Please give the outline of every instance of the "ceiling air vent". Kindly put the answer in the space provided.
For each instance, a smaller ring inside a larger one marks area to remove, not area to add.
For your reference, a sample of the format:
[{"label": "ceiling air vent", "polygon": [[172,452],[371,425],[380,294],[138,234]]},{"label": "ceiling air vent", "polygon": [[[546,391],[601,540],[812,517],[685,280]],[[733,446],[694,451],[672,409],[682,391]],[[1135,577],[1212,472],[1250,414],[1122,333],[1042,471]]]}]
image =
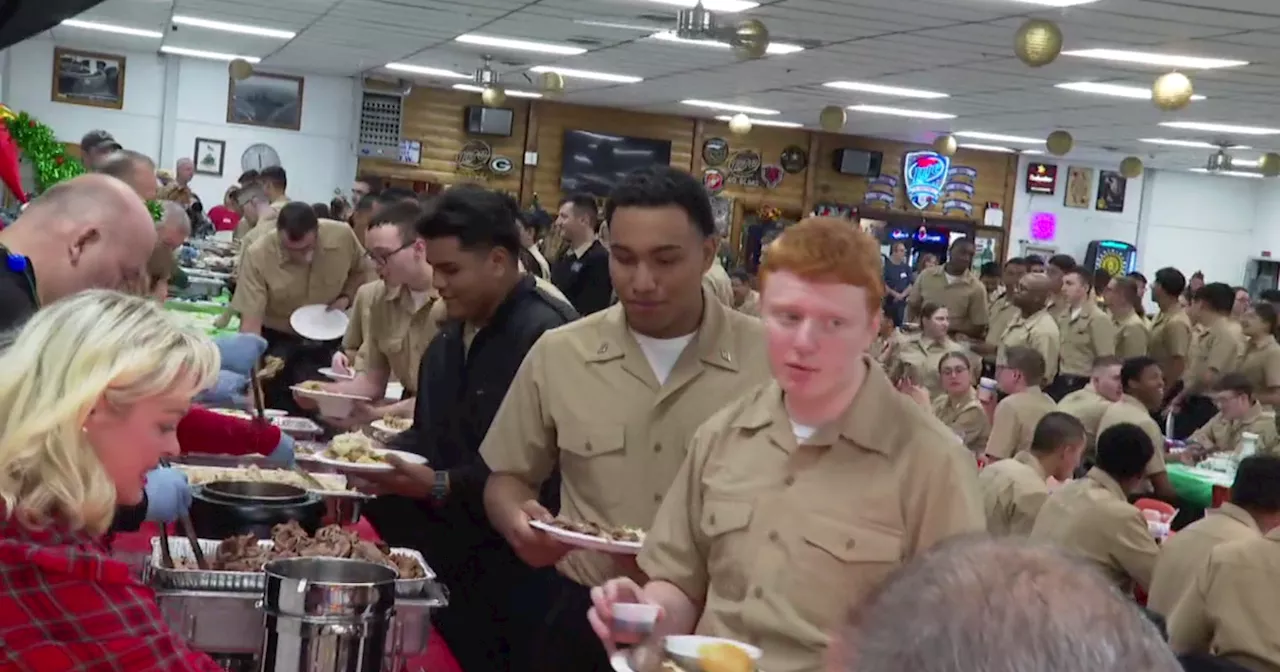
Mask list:
[{"label": "ceiling air vent", "polygon": [[359,134],[356,153],[362,158],[398,159],[402,135],[402,116],[404,96],[400,93],[380,92],[365,90],[363,94],[359,123]]}]

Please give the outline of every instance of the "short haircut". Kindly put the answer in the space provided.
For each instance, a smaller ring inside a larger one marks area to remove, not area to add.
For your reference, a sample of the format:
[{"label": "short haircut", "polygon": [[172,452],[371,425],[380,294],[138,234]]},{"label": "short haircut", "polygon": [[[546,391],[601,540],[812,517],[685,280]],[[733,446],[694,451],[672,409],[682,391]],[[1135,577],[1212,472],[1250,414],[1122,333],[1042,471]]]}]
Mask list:
[{"label": "short haircut", "polygon": [[1037,254],[1030,254],[1025,257],[1025,262],[1027,266],[1043,266],[1045,262],[1043,257]]},{"label": "short haircut", "polygon": [[866,295],[866,310],[873,314],[881,310],[885,294],[879,242],[870,235],[849,224],[845,219],[833,217],[809,217],[792,226],[785,228],[765,249],[759,272],[761,285],[766,287],[770,273],[786,270],[808,281],[843,283],[862,288]]},{"label": "short haircut", "polygon": [[428,240],[457,237],[460,247],[465,250],[481,252],[500,247],[508,251],[512,264],[516,263],[521,246],[519,229],[507,198],[502,194],[476,185],[465,184],[455,186],[438,195],[417,223],[417,234]]},{"label": "short haircut", "polygon": [[1004,268],[1007,268],[1011,266],[1025,266],[1029,265],[1027,259],[1020,257],[1014,257],[1007,260],[1004,264]]},{"label": "short haircut", "polygon": [[419,201],[418,194],[409,189],[398,187],[388,187],[378,192],[374,197],[378,205],[391,205],[396,203],[407,202],[411,201],[415,203]]},{"label": "short haircut", "polygon": [[954,250],[959,247],[967,245],[976,249],[976,243],[971,236],[965,236],[960,238],[959,238],[952,242],[948,249],[950,250]]},{"label": "short haircut", "polygon": [[1085,428],[1078,418],[1069,414],[1057,411],[1053,411],[1042,417],[1035,428],[1030,449],[1033,453],[1042,454],[1050,454],[1066,446],[1084,442],[1086,437]]},{"label": "short haircut", "polygon": [[242,186],[244,186],[258,182],[260,178],[260,174],[258,170],[254,169],[250,169],[242,173],[236,181]]},{"label": "short haircut", "polygon": [[1136,270],[1131,272],[1127,273],[1125,277],[1129,278],[1143,285],[1149,284],[1146,276]]},{"label": "short haircut", "polygon": [[572,208],[576,215],[581,216],[586,216],[593,231],[598,232],[600,225],[599,215],[597,203],[595,197],[589,193],[579,192],[563,197],[559,202],[560,207],[567,203],[571,204]]},{"label": "short haircut", "polygon": [[277,230],[281,231],[290,241],[298,241],[310,233],[318,231],[319,226],[318,219],[312,207],[305,202],[293,201],[283,206],[280,211],[276,223]]},{"label": "short haircut", "polygon": [[183,208],[181,204],[175,201],[165,200],[161,201],[162,217],[160,221],[156,223],[158,227],[172,223],[176,223],[190,234],[191,228],[191,218],[187,211]]},{"label": "short haircut", "polygon": [[1156,448],[1145,431],[1136,425],[1129,423],[1122,423],[1111,426],[1097,436],[1095,465],[1118,481],[1130,480],[1142,476],[1147,464],[1151,459]]},{"label": "short haircut", "polygon": [[259,174],[260,182],[273,184],[282,190],[286,189],[288,184],[287,175],[285,169],[281,166],[270,166],[261,170]]},{"label": "short haircut", "polygon": [[1123,276],[1115,276],[1110,280],[1115,285],[1116,290],[1124,300],[1136,309],[1140,307],[1141,303],[1141,298],[1139,295],[1137,283],[1133,279]]},{"label": "short haircut", "polygon": [[322,203],[313,203],[311,206],[317,217],[321,219],[332,219],[332,213],[328,204]]},{"label": "short haircut", "polygon": [[1280,456],[1268,454],[1258,454],[1243,459],[1239,464],[1230,494],[1231,502],[1248,510],[1271,514],[1280,513]]},{"label": "short haircut", "polygon": [[368,194],[377,195],[383,190],[383,179],[371,175],[363,174],[356,177],[355,181],[368,185],[369,189]]},{"label": "short haircut", "polygon": [[1211,311],[1225,316],[1230,313],[1234,304],[1234,291],[1229,285],[1219,282],[1206,284],[1196,291],[1193,300],[1200,302]]},{"label": "short haircut", "polygon": [[1021,373],[1030,386],[1039,386],[1043,380],[1046,368],[1046,363],[1042,354],[1033,348],[1024,346],[1014,346],[1007,349],[1005,366]]},{"label": "short haircut", "polygon": [[162,243],[158,242],[147,262],[146,271],[148,278],[148,291],[163,282],[167,284],[172,278],[177,268],[177,264],[174,252]]},{"label": "short haircut", "polygon": [[1121,379],[1123,388],[1126,390],[1130,389],[1132,385],[1137,383],[1148,369],[1159,365],[1155,359],[1148,356],[1139,356],[1125,360],[1121,370]]},{"label": "short haircut", "polygon": [[981,265],[980,270],[980,277],[987,277],[996,278],[1000,276],[1001,268],[996,262],[986,262]]},{"label": "short haircut", "polygon": [[1072,275],[1076,276],[1081,284],[1087,288],[1091,288],[1093,285],[1093,279],[1084,267],[1076,266],[1064,271],[1064,277],[1068,275]]},{"label": "short haircut", "polygon": [[[617,209],[629,207],[650,208],[674,206],[684,210],[695,229],[704,237],[716,236],[715,222],[708,194],[701,181],[684,171],[668,166],[653,166],[632,172],[620,180],[610,192],[605,209],[605,219],[611,222]],[[879,248],[877,243],[876,258],[879,267]]]},{"label": "short haircut", "polygon": [[1182,294],[1186,290],[1187,284],[1187,279],[1177,268],[1171,267],[1166,267],[1158,270],[1155,275],[1153,284],[1161,289],[1165,294],[1175,297]]},{"label": "short haircut", "polygon": [[1268,331],[1274,333],[1277,328],[1277,324],[1280,320],[1276,306],[1272,303],[1267,301],[1260,301],[1252,304],[1251,308],[1258,318],[1264,322],[1268,327]]},{"label": "short haircut", "polygon": [[1123,366],[1124,360],[1118,356],[1114,355],[1108,355],[1095,358],[1092,364],[1092,370],[1096,371],[1102,369],[1114,366]]},{"label": "short haircut", "polygon": [[1245,374],[1233,372],[1221,376],[1214,385],[1213,390],[1219,392],[1227,392],[1245,395],[1252,397],[1255,391],[1254,386]]},{"label": "short haircut", "polygon": [[378,204],[377,197],[371,194],[367,194],[359,199],[354,206],[353,212],[367,212],[375,208]]},{"label": "short haircut", "polygon": [[1203,281],[1206,278],[1201,270],[1197,270],[1192,274],[1191,279],[1198,279]]},{"label": "short haircut", "polygon": [[1065,254],[1055,254],[1049,258],[1047,263],[1065,273],[1076,269],[1078,265],[1075,259],[1069,255]]},{"label": "short haircut", "polygon": [[154,161],[149,157],[136,151],[119,149],[104,157],[97,167],[97,172],[109,175],[126,182],[131,182],[134,172],[138,166],[147,166],[154,167]]},{"label": "short haircut", "polygon": [[265,203],[269,202],[269,198],[260,185],[253,184],[242,188],[238,191],[237,198],[237,202],[242,206],[249,204],[251,202]]},{"label": "short haircut", "polygon": [[407,243],[417,238],[419,234],[417,227],[419,220],[424,216],[424,210],[415,202],[400,202],[379,210],[371,219],[368,225],[369,230],[382,226],[395,226],[399,231],[402,242]]}]

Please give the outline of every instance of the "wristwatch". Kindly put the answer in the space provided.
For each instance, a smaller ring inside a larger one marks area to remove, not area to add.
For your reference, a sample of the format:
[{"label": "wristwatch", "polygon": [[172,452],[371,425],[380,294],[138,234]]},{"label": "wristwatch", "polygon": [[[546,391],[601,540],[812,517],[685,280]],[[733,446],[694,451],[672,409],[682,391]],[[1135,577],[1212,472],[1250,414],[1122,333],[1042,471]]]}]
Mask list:
[{"label": "wristwatch", "polygon": [[449,493],[449,481],[448,472],[442,470],[434,472],[434,479],[430,494],[433,502],[439,504],[443,502]]}]

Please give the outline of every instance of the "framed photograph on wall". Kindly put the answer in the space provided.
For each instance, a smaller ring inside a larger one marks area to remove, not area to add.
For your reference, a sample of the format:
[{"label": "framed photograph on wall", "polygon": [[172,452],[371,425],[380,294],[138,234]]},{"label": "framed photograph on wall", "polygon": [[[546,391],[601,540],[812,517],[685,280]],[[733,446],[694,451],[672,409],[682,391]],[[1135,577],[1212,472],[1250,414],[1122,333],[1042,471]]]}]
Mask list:
[{"label": "framed photograph on wall", "polygon": [[196,138],[192,155],[196,173],[221,177],[223,173],[225,154],[225,141],[203,138]]},{"label": "framed photograph on wall", "polygon": [[256,72],[248,78],[239,81],[229,77],[226,122],[230,123],[300,131],[304,88],[304,77]]},{"label": "framed photograph on wall", "polygon": [[1064,200],[1065,207],[1088,208],[1091,200],[1092,193],[1093,168],[1070,166],[1068,172]]},{"label": "framed photograph on wall", "polygon": [[126,58],[122,56],[59,47],[54,49],[54,58],[51,87],[51,100],[57,102],[122,110],[125,82]]},{"label": "framed photograph on wall", "polygon": [[1099,174],[1099,182],[1097,191],[1096,210],[1108,212],[1123,212],[1127,185],[1127,179],[1117,171],[1102,170]]}]

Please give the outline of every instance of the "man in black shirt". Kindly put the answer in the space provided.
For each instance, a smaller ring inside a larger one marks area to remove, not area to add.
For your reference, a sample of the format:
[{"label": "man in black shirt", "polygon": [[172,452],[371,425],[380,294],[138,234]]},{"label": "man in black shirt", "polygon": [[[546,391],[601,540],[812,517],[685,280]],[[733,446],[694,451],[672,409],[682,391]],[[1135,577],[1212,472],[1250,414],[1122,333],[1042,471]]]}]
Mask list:
[{"label": "man in black shirt", "polygon": [[[422,358],[413,428],[397,436],[390,447],[427,456],[429,466],[409,465],[393,460],[398,472],[389,476],[363,476],[381,496],[365,511],[387,543],[419,548],[451,592],[451,604],[434,622],[464,670],[485,672],[506,668],[508,637],[519,636],[504,624],[510,592],[531,572],[488,524],[482,496],[489,470],[477,451],[526,353],[543,333],[577,318],[573,308],[538,289],[532,277],[520,272],[517,261],[521,247],[514,203],[507,197],[482,188],[463,185],[444,192],[418,224],[448,316]],[[559,495],[557,482],[544,489],[545,495]],[[544,495],[544,503],[554,510],[555,502]]]},{"label": "man in black shirt", "polygon": [[572,303],[580,314],[587,315],[607,308],[611,303],[613,293],[609,268],[609,252],[597,238],[600,225],[596,202],[590,194],[576,194],[562,199],[555,225],[563,232],[567,247],[551,267],[551,280]]}]

